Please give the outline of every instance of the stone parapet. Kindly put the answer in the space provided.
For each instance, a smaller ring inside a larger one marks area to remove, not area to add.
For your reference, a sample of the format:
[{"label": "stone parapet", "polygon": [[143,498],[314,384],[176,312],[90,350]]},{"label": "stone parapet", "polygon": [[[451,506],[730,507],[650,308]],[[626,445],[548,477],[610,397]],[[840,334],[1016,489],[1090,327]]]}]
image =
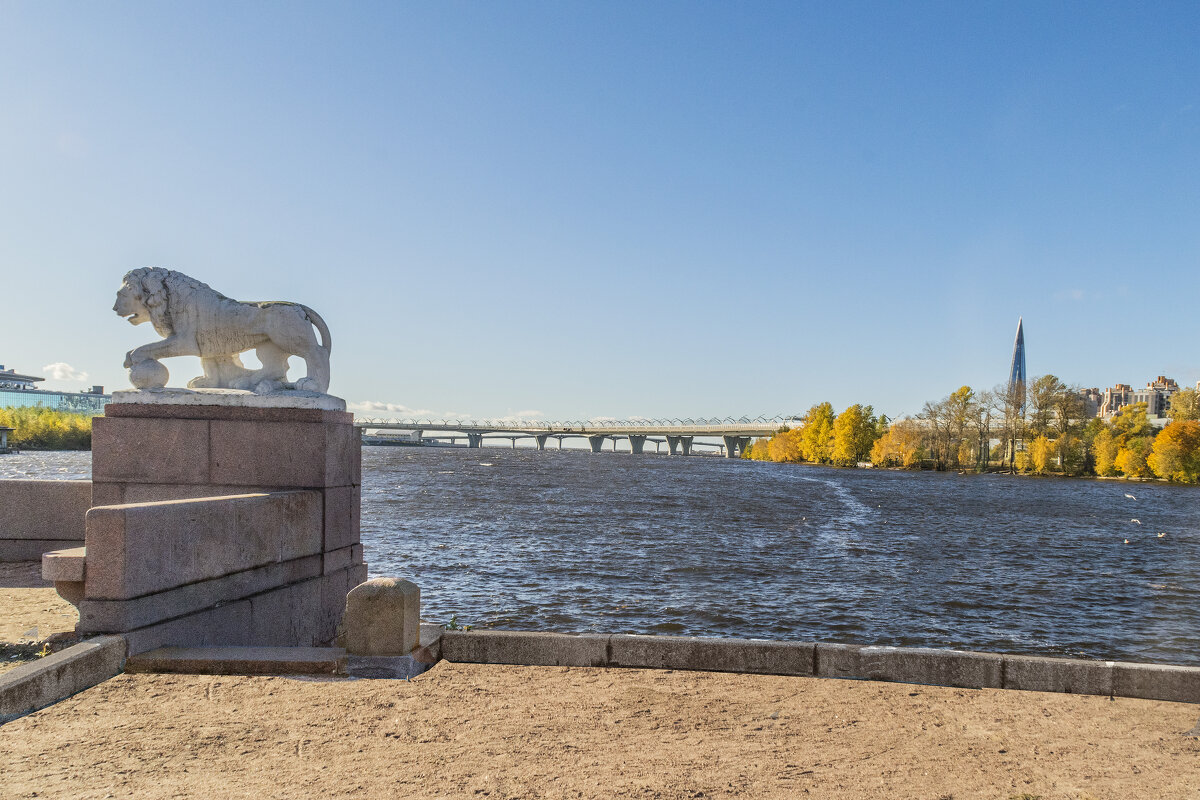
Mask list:
[{"label": "stone parapet", "polygon": [[324,514],[321,494],[316,491],[288,491],[271,493],[95,507],[87,511],[87,552],[86,597],[91,600],[124,600],[322,552]]},{"label": "stone parapet", "polygon": [[84,515],[92,503],[92,481],[12,480],[0,480],[0,561],[38,560],[47,551],[80,546],[84,538]]}]

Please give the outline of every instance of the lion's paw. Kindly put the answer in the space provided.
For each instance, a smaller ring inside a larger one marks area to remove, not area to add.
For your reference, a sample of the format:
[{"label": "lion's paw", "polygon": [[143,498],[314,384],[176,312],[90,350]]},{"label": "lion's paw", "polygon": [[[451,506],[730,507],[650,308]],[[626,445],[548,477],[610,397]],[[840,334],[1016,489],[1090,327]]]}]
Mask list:
[{"label": "lion's paw", "polygon": [[315,379],[306,377],[296,382],[295,386],[296,390],[301,391],[317,393],[321,393],[320,387]]},{"label": "lion's paw", "polygon": [[257,394],[270,394],[278,392],[283,388],[283,383],[270,379],[261,381],[255,385],[253,391]]}]

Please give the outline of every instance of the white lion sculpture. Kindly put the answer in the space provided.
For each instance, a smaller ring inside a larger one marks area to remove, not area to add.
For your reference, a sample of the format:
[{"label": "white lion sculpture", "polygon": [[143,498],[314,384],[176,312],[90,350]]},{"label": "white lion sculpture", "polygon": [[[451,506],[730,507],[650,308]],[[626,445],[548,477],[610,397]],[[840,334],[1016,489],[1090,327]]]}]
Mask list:
[{"label": "white lion sculpture", "polygon": [[[187,387],[243,389],[265,394],[287,389],[325,393],[329,384],[330,332],[321,317],[304,305],[282,301],[240,302],[224,296],[198,280],[172,270],[157,267],[136,269],[126,274],[114,305],[114,311],[134,325],[149,321],[163,340],[141,346],[127,353],[124,366],[130,370],[130,380],[138,389],[162,389],[170,375],[158,359],[181,356],[200,356],[205,375],[191,380]],[[289,355],[301,357],[306,363],[307,376],[291,385],[286,380]],[[262,369],[252,370],[242,365],[240,354],[254,348]],[[314,326],[320,333],[322,342],[318,343]]]}]

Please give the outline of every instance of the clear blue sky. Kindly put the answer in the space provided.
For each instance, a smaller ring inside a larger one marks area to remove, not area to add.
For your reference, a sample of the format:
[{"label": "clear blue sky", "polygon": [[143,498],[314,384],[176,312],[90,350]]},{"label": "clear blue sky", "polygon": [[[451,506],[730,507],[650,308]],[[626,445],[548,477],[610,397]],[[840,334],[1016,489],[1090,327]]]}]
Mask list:
[{"label": "clear blue sky", "polygon": [[[112,389],[125,386],[123,352],[155,337],[149,326],[133,328],[110,311],[123,272],[148,264],[178,268],[239,299],[294,299],[317,308],[333,328],[333,391],[353,403],[373,401],[430,413],[489,417],[535,411],[547,418],[718,416],[802,411],[817,401],[870,403],[894,417],[966,384],[987,389],[1005,379],[1018,314],[1025,317],[1029,372],[1096,387],[1169,375],[1191,384],[1200,378],[1200,4],[1184,3],[573,3],[65,3],[0,1],[0,267],[5,308],[0,323],[0,363],[36,373],[59,361]],[[195,366],[173,360],[173,384],[187,381]]]}]

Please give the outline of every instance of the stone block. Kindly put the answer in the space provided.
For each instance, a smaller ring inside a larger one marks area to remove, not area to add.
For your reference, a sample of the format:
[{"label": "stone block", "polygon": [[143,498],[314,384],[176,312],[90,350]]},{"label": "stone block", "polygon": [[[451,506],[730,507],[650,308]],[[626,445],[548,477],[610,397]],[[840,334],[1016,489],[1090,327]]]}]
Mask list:
[{"label": "stone block", "polygon": [[441,659],[441,637],[444,631],[441,625],[426,623],[421,623],[419,630],[419,645],[412,655],[414,659],[422,663],[433,664]]},{"label": "stone block", "polygon": [[815,645],[810,643],[666,636],[614,635],[610,638],[608,662],[610,666],[677,669],[743,673],[812,676]]},{"label": "stone block", "polygon": [[1003,688],[1008,689],[1095,695],[1108,695],[1112,693],[1112,662],[1011,655],[1004,657],[1004,673]]},{"label": "stone block", "polygon": [[1200,668],[1170,665],[1112,662],[1113,695],[1126,697],[1192,703],[1200,703]]},{"label": "stone block", "polygon": [[969,688],[1000,688],[1003,657],[998,655],[960,651],[899,647],[864,646],[820,643],[816,645],[815,674],[820,677],[849,678]]},{"label": "stone block", "polygon": [[341,630],[337,640],[354,656],[401,656],[410,654],[419,644],[420,619],[420,589],[409,581],[392,578],[375,578],[359,585],[350,590],[346,597]]},{"label": "stone block", "polygon": [[127,600],[101,600],[83,599],[79,604],[80,619],[76,629],[80,632],[125,632],[191,614],[320,575],[321,571],[321,555],[312,555],[181,586]]},{"label": "stone block", "polygon": [[127,643],[129,655],[134,655],[166,646],[191,647],[221,645],[253,645],[259,643],[252,637],[251,624],[251,605],[249,600],[241,600],[171,620],[136,629],[122,634]]},{"label": "stone block", "polygon": [[327,646],[334,638],[340,610],[334,611],[328,607],[329,588],[344,584],[345,574],[336,574],[328,576],[320,576],[250,598],[252,610],[250,644],[273,646]]},{"label": "stone block", "polygon": [[319,552],[322,522],[322,503],[318,492],[297,491],[96,507],[87,513],[87,599],[127,600],[180,586]]},{"label": "stone block", "polygon": [[351,485],[354,472],[353,457],[361,455],[352,451],[351,443],[357,439],[356,429],[350,424],[321,424],[290,422],[254,422],[213,420],[211,424],[211,482],[232,485],[320,488]]},{"label": "stone block", "polygon": [[328,575],[339,570],[342,570],[354,565],[363,563],[363,547],[357,544],[329,552],[324,553],[324,574]]},{"label": "stone block", "polygon": [[120,673],[125,662],[126,642],[120,637],[99,637],[73,646],[0,675],[0,723],[45,707],[98,684]]},{"label": "stone block", "polygon": [[39,561],[45,553],[65,548],[81,547],[85,544],[83,540],[70,540],[0,539],[0,562]]},{"label": "stone block", "polygon": [[173,647],[161,648],[130,657],[126,664],[126,673],[206,674],[227,675],[347,674],[347,653],[340,648],[293,647],[214,646],[189,648]]},{"label": "stone block", "polygon": [[105,416],[93,419],[92,454],[92,473],[94,482],[123,482],[194,484],[210,483],[209,468],[209,421],[190,419],[122,418]]},{"label": "stone block", "polygon": [[277,487],[234,486],[214,484],[182,484],[119,482],[95,484],[93,495],[94,500],[93,505],[115,505],[205,498],[277,491]]},{"label": "stone block", "polygon": [[547,666],[587,666],[598,667],[607,665],[608,635],[572,635],[549,633],[481,630],[468,632],[446,631],[441,636],[441,657],[451,662],[509,664]]},{"label": "stone block", "polygon": [[342,622],[347,595],[351,589],[367,580],[367,568],[365,564],[356,564],[324,576],[321,583],[320,602],[320,629],[323,637],[322,642],[332,642]]},{"label": "stone block", "polygon": [[361,491],[359,486],[329,487],[324,490],[325,504],[324,524],[325,530],[324,550],[330,551],[360,543],[360,527]]},{"label": "stone block", "polygon": [[41,560],[43,579],[53,582],[80,582],[84,580],[86,551],[86,547],[78,547],[44,553]]},{"label": "stone block", "polygon": [[0,540],[63,540],[78,541],[84,538],[84,515],[92,503],[92,481],[16,480],[0,480]]},{"label": "stone block", "polygon": [[111,403],[105,407],[105,417],[210,420],[233,420],[253,422],[295,422],[353,424],[353,415],[349,412],[324,409],[310,409],[279,407],[256,407],[203,404]]}]

